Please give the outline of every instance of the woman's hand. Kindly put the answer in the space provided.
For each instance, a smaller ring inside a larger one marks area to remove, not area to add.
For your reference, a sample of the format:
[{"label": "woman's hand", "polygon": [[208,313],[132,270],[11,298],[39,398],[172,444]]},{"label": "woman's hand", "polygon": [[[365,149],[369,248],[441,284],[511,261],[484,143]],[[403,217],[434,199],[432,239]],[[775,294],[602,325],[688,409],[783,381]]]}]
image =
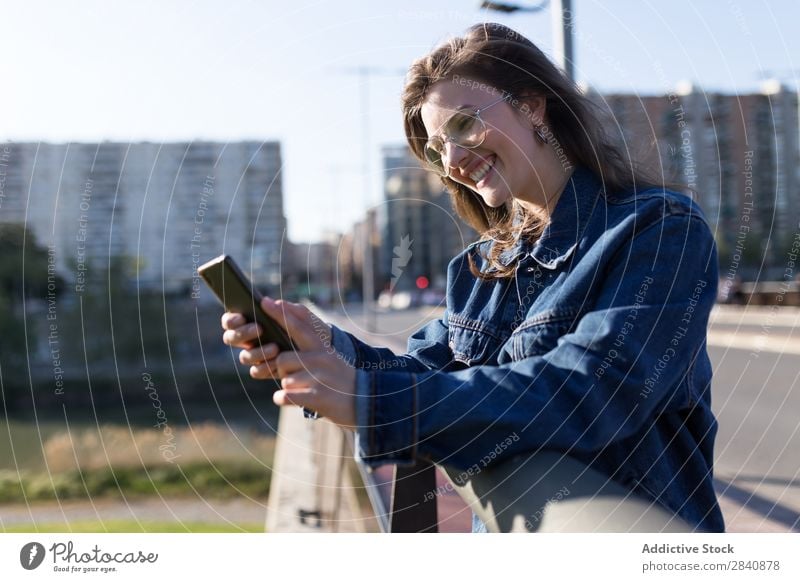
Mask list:
[{"label": "woman's hand", "polygon": [[282,388],[273,395],[274,402],[279,405],[294,404],[312,409],[336,423],[346,427],[353,427],[355,423],[355,369],[345,363],[339,354],[332,348],[330,327],[302,305],[264,297],[260,306],[267,314],[285,329],[297,350],[280,353],[276,344],[269,343],[259,346],[257,340],[261,330],[257,323],[246,323],[242,314],[226,313],[222,316],[223,342],[231,346],[244,348],[239,355],[240,363],[250,366],[250,375],[257,379],[280,379]]},{"label": "woman's hand", "polygon": [[281,389],[273,394],[273,401],[280,406],[293,404],[313,410],[337,424],[346,428],[354,429],[356,424],[355,411],[355,392],[356,370],[344,362],[338,353],[332,350],[311,352],[282,352],[276,359],[277,374],[281,379]]},{"label": "woman's hand", "polygon": [[[260,379],[276,378],[276,370],[274,360],[280,352],[277,344],[269,342],[259,345],[258,338],[263,331],[257,323],[247,323],[243,315],[226,311],[221,318],[222,329],[226,330],[223,334],[223,343],[235,347],[244,348],[239,355],[240,363],[251,366],[250,373],[253,378]],[[331,331],[329,326],[304,306],[266,297],[261,301],[261,308],[274,320],[286,330],[298,350],[307,351],[333,350],[331,343]]]}]

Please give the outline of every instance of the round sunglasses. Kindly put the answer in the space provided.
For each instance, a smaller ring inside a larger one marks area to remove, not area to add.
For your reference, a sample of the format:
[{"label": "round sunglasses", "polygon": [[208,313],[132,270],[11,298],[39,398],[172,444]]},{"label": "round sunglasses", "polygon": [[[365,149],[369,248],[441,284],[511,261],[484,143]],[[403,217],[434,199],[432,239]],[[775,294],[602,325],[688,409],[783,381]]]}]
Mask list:
[{"label": "round sunglasses", "polygon": [[487,130],[486,125],[480,115],[486,110],[500,102],[507,100],[507,95],[479,109],[467,107],[454,113],[443,125],[443,129],[440,135],[436,135],[429,138],[424,147],[424,153],[425,159],[431,170],[445,177],[449,177],[449,167],[444,162],[445,144],[449,142],[464,148],[472,149],[481,145],[485,139]]}]

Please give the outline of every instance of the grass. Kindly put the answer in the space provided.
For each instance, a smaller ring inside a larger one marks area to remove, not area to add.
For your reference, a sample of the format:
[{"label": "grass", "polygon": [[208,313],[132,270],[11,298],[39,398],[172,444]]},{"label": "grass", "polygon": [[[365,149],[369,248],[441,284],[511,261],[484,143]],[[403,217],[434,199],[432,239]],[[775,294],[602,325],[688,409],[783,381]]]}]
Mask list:
[{"label": "grass", "polygon": [[169,496],[194,495],[219,499],[228,499],[243,496],[255,498],[266,498],[269,492],[270,472],[262,465],[228,461],[215,463],[195,463],[184,465],[162,465],[136,468],[130,467],[87,469],[56,474],[49,476],[45,473],[18,473],[10,471],[0,471],[0,502],[19,502],[25,498],[29,501],[79,499],[110,497],[144,497],[158,494]]},{"label": "grass", "polygon": [[229,499],[238,497],[267,498],[275,440],[274,436],[212,423],[203,423],[167,430],[143,429],[120,425],[106,425],[49,433],[43,444],[29,430],[20,432],[21,424],[8,425],[17,436],[15,451],[21,442],[31,441],[38,444],[39,456],[43,458],[41,466],[31,465],[17,469],[0,468],[0,504],[50,500],[135,497],[159,495],[174,496],[198,496],[220,499]]},{"label": "grass", "polygon": [[[60,432],[53,427],[40,431],[23,423],[0,424],[0,447],[0,461],[6,455],[6,464],[0,464],[0,516],[5,504],[47,504],[53,501],[103,499],[145,499],[157,496],[214,500],[229,500],[245,498],[267,500],[275,442],[275,436],[241,426],[203,422],[185,426],[174,426],[167,430],[120,425],[83,426]],[[170,521],[168,516],[153,515],[150,520],[122,519],[103,520],[92,514],[68,523],[51,514],[43,521],[4,525],[0,530],[10,533],[253,533],[264,531],[264,522],[246,513],[240,517],[248,521],[227,523],[197,514],[192,522]],[[18,466],[13,459],[38,457],[38,461]],[[9,457],[11,441],[14,443],[14,455]],[[10,434],[11,439],[2,440],[2,432]]]},{"label": "grass", "polygon": [[223,523],[148,521],[123,520],[93,521],[86,521],[73,521],[68,524],[62,523],[55,523],[35,525],[28,524],[9,526],[2,529],[6,533],[170,533],[260,533],[265,531],[262,523],[245,523],[227,524]]}]

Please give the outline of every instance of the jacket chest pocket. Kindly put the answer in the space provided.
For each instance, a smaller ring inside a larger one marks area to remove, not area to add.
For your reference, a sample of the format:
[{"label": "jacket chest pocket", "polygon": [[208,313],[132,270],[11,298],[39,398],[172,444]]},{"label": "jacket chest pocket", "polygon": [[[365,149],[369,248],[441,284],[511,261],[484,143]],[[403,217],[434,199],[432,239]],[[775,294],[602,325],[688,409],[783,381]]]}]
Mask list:
[{"label": "jacket chest pocket", "polygon": [[559,338],[570,332],[576,324],[580,314],[575,310],[560,310],[545,312],[521,324],[512,334],[512,360],[518,360],[547,353],[557,347]]},{"label": "jacket chest pocket", "polygon": [[490,331],[484,328],[480,322],[450,318],[449,322],[448,343],[455,360],[469,366],[490,363],[496,360],[501,341]]}]

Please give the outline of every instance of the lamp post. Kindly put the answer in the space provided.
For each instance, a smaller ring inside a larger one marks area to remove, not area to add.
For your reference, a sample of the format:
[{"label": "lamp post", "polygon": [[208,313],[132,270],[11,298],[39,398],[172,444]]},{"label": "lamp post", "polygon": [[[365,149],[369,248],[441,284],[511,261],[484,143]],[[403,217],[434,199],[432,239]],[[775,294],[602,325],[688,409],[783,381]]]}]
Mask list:
[{"label": "lamp post", "polygon": [[[556,62],[564,71],[568,78],[574,81],[575,77],[574,68],[574,59],[572,30],[574,26],[574,15],[572,9],[572,0],[549,0],[551,5],[554,57]],[[487,10],[505,13],[524,12],[539,12],[547,6],[548,0],[543,0],[539,5],[526,6],[502,2],[483,1],[480,7]]]},{"label": "lamp post", "polygon": [[343,74],[355,75],[359,76],[361,87],[360,104],[362,112],[362,124],[361,129],[362,137],[363,191],[364,203],[366,208],[365,219],[365,231],[362,288],[365,330],[369,332],[376,332],[375,311],[373,303],[374,289],[374,261],[372,253],[372,248],[374,222],[373,218],[374,212],[369,211],[372,203],[370,192],[371,168],[370,160],[371,146],[371,137],[369,113],[370,96],[369,87],[371,78],[375,76],[395,76],[405,74],[405,70],[399,72],[379,67],[360,66],[339,68],[339,72]]}]

